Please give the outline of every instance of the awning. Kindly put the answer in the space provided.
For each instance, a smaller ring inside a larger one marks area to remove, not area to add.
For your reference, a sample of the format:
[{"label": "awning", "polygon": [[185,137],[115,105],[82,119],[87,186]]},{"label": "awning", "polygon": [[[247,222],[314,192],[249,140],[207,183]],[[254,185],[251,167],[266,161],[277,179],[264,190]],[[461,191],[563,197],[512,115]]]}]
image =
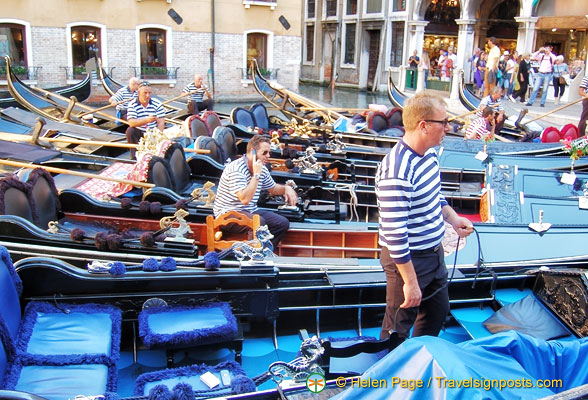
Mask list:
[{"label": "awning", "polygon": [[588,29],[588,18],[583,15],[581,16],[551,16],[539,17],[539,18],[536,24],[536,29],[548,29],[550,30],[554,28],[567,30],[572,29]]}]

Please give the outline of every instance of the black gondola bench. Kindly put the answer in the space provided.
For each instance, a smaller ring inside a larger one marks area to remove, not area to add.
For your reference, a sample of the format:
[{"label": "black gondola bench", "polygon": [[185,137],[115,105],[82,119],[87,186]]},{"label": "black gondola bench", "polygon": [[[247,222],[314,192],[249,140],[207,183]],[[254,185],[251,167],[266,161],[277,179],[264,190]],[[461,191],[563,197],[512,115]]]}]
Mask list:
[{"label": "black gondola bench", "polygon": [[22,314],[19,297],[22,291],[22,284],[16,272],[6,249],[0,246],[0,388],[31,393],[51,400],[72,398],[77,395],[92,396],[103,395],[107,392],[116,391],[117,381],[116,362],[119,358],[121,323],[121,311],[113,306],[94,304],[63,304],[38,302],[34,301],[29,303]]}]

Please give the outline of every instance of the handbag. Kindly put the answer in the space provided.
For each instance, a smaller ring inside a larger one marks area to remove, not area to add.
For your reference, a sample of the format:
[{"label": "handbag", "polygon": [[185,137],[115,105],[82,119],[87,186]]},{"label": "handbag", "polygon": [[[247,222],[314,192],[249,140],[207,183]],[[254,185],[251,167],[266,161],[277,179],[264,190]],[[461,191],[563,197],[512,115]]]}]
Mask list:
[{"label": "handbag", "polygon": [[562,85],[566,85],[567,83],[566,79],[564,78],[566,77],[561,76],[557,79],[559,80],[559,84]]}]

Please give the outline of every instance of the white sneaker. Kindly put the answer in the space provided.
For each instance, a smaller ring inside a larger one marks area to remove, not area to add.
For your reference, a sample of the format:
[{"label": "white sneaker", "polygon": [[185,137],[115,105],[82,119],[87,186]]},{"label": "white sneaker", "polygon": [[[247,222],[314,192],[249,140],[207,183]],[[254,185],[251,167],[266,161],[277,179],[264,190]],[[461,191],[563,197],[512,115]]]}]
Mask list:
[{"label": "white sneaker", "polygon": [[511,95],[508,96],[508,97],[510,101],[511,101],[516,103],[516,99]]}]

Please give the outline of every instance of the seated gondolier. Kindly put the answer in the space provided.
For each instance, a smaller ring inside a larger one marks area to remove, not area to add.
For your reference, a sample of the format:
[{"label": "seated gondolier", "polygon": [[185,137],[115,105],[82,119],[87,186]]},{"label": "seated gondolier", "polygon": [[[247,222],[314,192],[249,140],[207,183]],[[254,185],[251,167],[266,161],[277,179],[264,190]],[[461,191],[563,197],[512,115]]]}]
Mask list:
[{"label": "seated gondolier", "polygon": [[[140,82],[138,90],[138,97],[130,102],[128,107],[127,118],[129,126],[126,131],[126,135],[128,143],[134,144],[138,143],[140,139],[144,134],[147,128],[157,128],[163,132],[165,125],[165,113],[163,105],[159,100],[151,98],[152,90],[148,82]],[[135,151],[131,148],[131,158],[135,159]]]},{"label": "seated gondolier", "polygon": [[465,139],[483,139],[494,136],[495,130],[495,125],[494,112],[491,107],[486,107],[483,111],[481,116],[476,118],[472,121],[470,123],[466,129],[465,135]]},{"label": "seated gondolier", "polygon": [[481,117],[485,108],[488,107],[492,108],[494,112],[495,132],[498,133],[502,130],[504,123],[505,118],[503,106],[501,100],[503,92],[503,88],[496,86],[491,90],[490,94],[482,99],[479,104],[478,109],[476,113],[476,117]]},{"label": "seated gondolier", "polygon": [[[272,243],[276,249],[281,238],[287,231],[289,227],[289,222],[286,218],[271,211],[258,209],[257,204],[261,190],[266,190],[272,195],[283,195],[287,203],[292,206],[296,205],[298,197],[293,188],[287,185],[276,184],[265,164],[269,161],[270,149],[270,139],[261,135],[254,135],[247,144],[246,155],[232,162],[225,167],[219,182],[213,209],[216,218],[227,212],[235,210],[240,212],[251,218],[254,213],[261,216],[261,225],[267,225],[273,236]],[[222,229],[227,232],[242,233],[246,232],[248,228],[234,224],[230,224]]]},{"label": "seated gondolier", "polygon": [[445,221],[452,225],[461,238],[473,233],[473,224],[467,219],[460,216],[450,207],[442,194],[438,159],[434,147],[439,146],[449,127],[444,99],[424,91],[406,101],[403,113],[403,121],[406,132],[402,139],[381,162],[376,173],[376,192],[379,210],[379,243],[382,248],[380,261],[386,275],[386,308],[380,338],[386,339],[395,331],[400,337],[407,338],[414,323],[413,336],[438,335],[449,311],[447,274],[441,242],[445,232]]},{"label": "seated gondolier", "polygon": [[128,86],[125,86],[119,89],[114,95],[109,98],[109,102],[112,106],[116,105],[117,114],[117,118],[127,120],[127,111],[130,101],[137,97],[137,90],[141,81],[136,77],[130,78]]},{"label": "seated gondolier", "polygon": [[[206,110],[212,111],[213,107],[213,100],[211,95],[208,90],[207,86],[203,83],[201,75],[196,74],[194,77],[194,82],[193,82],[185,86],[182,92],[190,94],[190,98],[188,102],[188,111],[193,115],[197,114],[201,111]],[[204,100],[205,93],[208,98]]]}]

